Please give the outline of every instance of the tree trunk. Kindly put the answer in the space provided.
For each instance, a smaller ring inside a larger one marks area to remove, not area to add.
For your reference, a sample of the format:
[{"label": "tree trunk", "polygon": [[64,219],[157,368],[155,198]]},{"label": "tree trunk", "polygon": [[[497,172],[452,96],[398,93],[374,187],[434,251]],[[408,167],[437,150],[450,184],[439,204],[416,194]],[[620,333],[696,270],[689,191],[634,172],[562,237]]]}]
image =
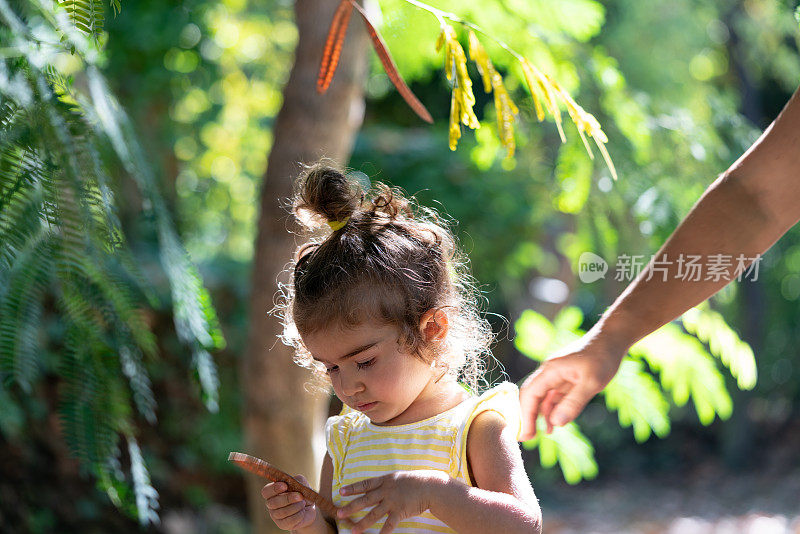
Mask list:
[{"label": "tree trunk", "polygon": [[[366,56],[369,46],[365,29],[358,16],[353,15],[334,82],[324,96],[316,93],[316,77],[327,33],[337,2],[330,0],[296,0],[295,13],[299,36],[294,65],[283,93],[283,103],[274,128],[274,140],[262,189],[249,312],[249,330],[247,348],[241,367],[241,378],[244,388],[244,451],[262,457],[291,474],[303,473],[314,484],[318,477],[321,458],[322,431],[328,399],[305,392],[304,387],[309,378],[308,371],[293,364],[291,350],[277,340],[282,327],[276,318],[268,317],[277,289],[276,281],[290,259],[296,245],[294,237],[288,232],[294,224],[283,205],[291,193],[293,181],[300,169],[300,163],[310,163],[324,156],[344,164],[351,154],[355,135],[363,120],[364,104],[363,88],[367,69]],[[280,532],[269,519],[259,492],[265,481],[248,476],[246,491],[254,533]]]}]

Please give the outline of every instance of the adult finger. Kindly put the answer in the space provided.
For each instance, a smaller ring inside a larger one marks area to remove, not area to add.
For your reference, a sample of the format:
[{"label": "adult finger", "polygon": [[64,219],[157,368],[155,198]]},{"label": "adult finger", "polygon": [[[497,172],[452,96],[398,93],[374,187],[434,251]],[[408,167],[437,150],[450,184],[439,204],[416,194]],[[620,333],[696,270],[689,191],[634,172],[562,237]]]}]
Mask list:
[{"label": "adult finger", "polygon": [[287,485],[283,482],[271,482],[263,486],[261,490],[262,498],[269,499],[279,494],[284,492],[288,489]]},{"label": "adult finger", "polygon": [[551,388],[540,405],[540,412],[545,421],[547,426],[546,433],[549,434],[553,432],[553,426],[550,422],[550,415],[555,405],[565,396],[557,390]]},{"label": "adult finger", "polygon": [[576,385],[557,403],[548,419],[548,425],[557,426],[563,426],[576,418],[582,411],[595,394],[593,390],[581,385]]},{"label": "adult finger", "polygon": [[548,362],[544,362],[541,367],[527,378],[520,389],[520,402],[522,414],[522,427],[521,440],[525,441],[533,438],[536,434],[536,420],[540,412],[542,402],[550,389],[555,389],[564,384],[564,380],[555,373],[551,371],[548,366]]},{"label": "adult finger", "polygon": [[358,534],[362,533],[388,513],[388,506],[383,502],[373,508],[370,512],[353,525],[353,534]]},{"label": "adult finger", "polygon": [[376,489],[381,486],[384,477],[376,477],[374,478],[365,479],[349,485],[343,486],[340,490],[340,495],[350,495],[362,493]]}]

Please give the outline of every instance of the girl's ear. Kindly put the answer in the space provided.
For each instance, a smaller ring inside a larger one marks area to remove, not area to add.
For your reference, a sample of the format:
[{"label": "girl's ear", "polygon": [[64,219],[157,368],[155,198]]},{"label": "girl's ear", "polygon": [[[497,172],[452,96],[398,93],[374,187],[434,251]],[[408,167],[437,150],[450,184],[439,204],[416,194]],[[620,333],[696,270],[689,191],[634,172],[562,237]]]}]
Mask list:
[{"label": "girl's ear", "polygon": [[441,308],[434,308],[424,313],[420,321],[420,331],[425,342],[439,342],[445,339],[449,329],[449,323],[447,315]]}]

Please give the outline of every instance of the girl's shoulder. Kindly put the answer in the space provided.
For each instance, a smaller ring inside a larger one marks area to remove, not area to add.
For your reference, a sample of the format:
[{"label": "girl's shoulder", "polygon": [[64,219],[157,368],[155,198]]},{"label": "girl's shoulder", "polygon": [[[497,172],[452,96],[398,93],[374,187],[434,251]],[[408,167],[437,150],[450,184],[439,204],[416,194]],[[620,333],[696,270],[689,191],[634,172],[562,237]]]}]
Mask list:
[{"label": "girl's shoulder", "polygon": [[330,438],[334,434],[344,435],[350,433],[353,429],[362,427],[369,423],[369,419],[362,413],[344,405],[339,415],[329,417],[326,422],[325,429],[326,437]]},{"label": "girl's shoulder", "polygon": [[518,438],[521,432],[522,421],[519,397],[519,391],[516,385],[510,382],[503,382],[468,400],[469,405],[465,410],[465,417],[463,427],[465,432],[477,416],[487,411],[493,411],[499,413]]}]

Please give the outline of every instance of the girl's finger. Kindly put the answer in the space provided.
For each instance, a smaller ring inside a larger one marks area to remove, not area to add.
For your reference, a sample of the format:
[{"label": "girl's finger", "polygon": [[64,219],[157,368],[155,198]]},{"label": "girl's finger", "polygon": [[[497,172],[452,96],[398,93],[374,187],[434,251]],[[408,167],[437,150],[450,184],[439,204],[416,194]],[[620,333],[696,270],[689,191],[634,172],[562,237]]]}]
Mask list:
[{"label": "girl's finger", "polygon": [[288,488],[285,483],[281,482],[271,482],[262,487],[261,492],[263,498],[268,499],[273,497],[287,490]]},{"label": "girl's finger", "polygon": [[359,534],[367,530],[367,529],[378,521],[389,512],[388,506],[382,503],[373,508],[370,512],[357,522],[354,525],[352,530],[353,534]]},{"label": "girl's finger", "polygon": [[270,515],[273,519],[278,520],[284,520],[296,514],[300,514],[302,519],[302,515],[301,512],[305,509],[306,503],[304,502],[298,502],[279,508],[270,510]]},{"label": "girl's finger", "polygon": [[276,510],[293,504],[302,502],[304,500],[301,494],[296,492],[287,492],[285,493],[281,493],[266,500],[266,505],[269,510]]},{"label": "girl's finger", "polygon": [[366,479],[340,488],[340,495],[349,495],[363,493],[378,488],[382,483],[383,477],[376,477],[374,478]]},{"label": "girl's finger", "polygon": [[377,504],[381,499],[377,492],[370,492],[358,498],[340,508],[337,514],[339,518],[347,517],[369,506]]},{"label": "girl's finger", "polygon": [[400,521],[400,519],[397,515],[390,513],[387,518],[384,524],[379,533],[380,534],[390,534],[396,528]]},{"label": "girl's finger", "polygon": [[310,506],[306,503],[300,503],[304,504],[303,509],[281,521],[281,525],[278,525],[280,529],[292,531],[307,526],[311,524],[317,512],[316,508],[312,505]]}]

